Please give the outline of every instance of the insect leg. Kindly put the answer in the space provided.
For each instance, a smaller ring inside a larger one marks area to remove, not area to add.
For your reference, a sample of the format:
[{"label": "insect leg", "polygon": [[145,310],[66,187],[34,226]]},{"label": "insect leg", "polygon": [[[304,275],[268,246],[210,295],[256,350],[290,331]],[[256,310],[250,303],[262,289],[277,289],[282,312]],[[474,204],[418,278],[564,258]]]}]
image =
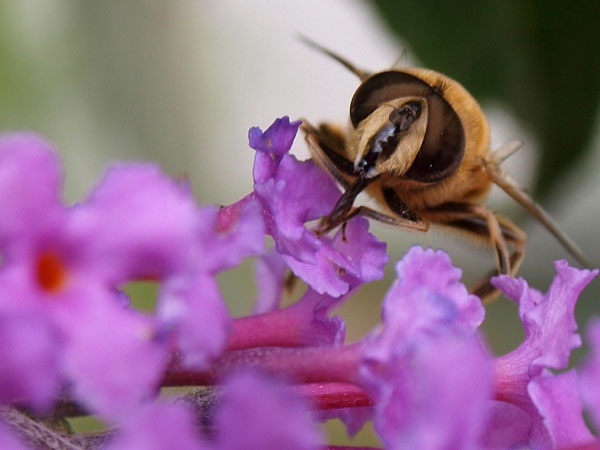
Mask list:
[{"label": "insect leg", "polygon": [[[499,274],[494,270],[492,270],[477,283],[469,288],[469,291],[480,298],[484,304],[490,303],[495,300],[500,293],[491,283],[490,279]],[[524,246],[515,248],[511,254],[510,260],[511,264],[511,268],[514,268],[514,273],[510,274],[514,276],[520,266],[524,256]]]},{"label": "insect leg", "polygon": [[303,119],[301,127],[306,134],[305,137],[307,143],[312,157],[316,164],[334,176],[338,182],[344,189],[348,189],[356,177],[354,170],[353,162],[347,159],[343,155],[344,147],[344,141],[330,126],[322,125],[319,130],[314,127],[307,121]]},{"label": "insect leg", "polygon": [[382,213],[366,206],[359,206],[351,209],[345,216],[341,217],[334,223],[333,222],[327,223],[325,227],[318,230],[319,234],[325,233],[335,228],[340,225],[344,226],[351,219],[357,215],[361,215],[368,218],[379,221],[379,222],[405,229],[424,232],[429,231],[429,223],[426,222],[420,219],[417,221],[399,216],[393,216]]},{"label": "insect leg", "polygon": [[[464,203],[449,203],[437,208],[424,212],[423,215],[434,223],[460,230],[493,246],[497,260],[497,270],[491,271],[475,286],[470,289],[471,292],[481,297],[484,302],[488,302],[492,300],[498,295],[498,291],[490,284],[490,279],[499,273],[515,275],[522,261],[524,255],[526,236],[524,232],[511,222],[506,219],[496,216],[483,205]],[[509,244],[513,249],[509,252]]]},{"label": "insect leg", "polygon": [[391,225],[410,230],[426,232],[429,228],[429,224],[421,219],[408,218],[400,216],[393,216],[385,214],[365,206],[360,206],[353,209],[346,220],[348,220],[358,214],[378,221],[385,224]]},{"label": "insect leg", "polygon": [[484,166],[490,179],[523,207],[547,229],[577,261],[585,267],[590,268],[595,267],[593,263],[588,259],[582,251],[575,243],[559,226],[550,215],[513,181],[509,175],[503,174],[498,164],[493,161],[488,160],[484,160]]}]

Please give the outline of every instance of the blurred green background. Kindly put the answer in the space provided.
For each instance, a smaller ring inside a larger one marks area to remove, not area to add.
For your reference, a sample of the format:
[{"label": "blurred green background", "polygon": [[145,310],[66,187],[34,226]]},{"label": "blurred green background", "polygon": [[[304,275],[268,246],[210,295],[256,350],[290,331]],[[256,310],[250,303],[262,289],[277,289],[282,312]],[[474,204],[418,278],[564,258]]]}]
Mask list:
[{"label": "blurred green background", "polygon": [[[536,196],[596,263],[600,262],[598,232],[600,189],[597,182],[600,159],[598,100],[600,92],[600,3],[587,1],[573,3],[537,1],[431,2],[316,0],[297,2],[272,0],[186,1],[132,0],[122,1],[21,0],[0,2],[0,126],[2,130],[35,129],[55,143],[63,159],[66,173],[65,198],[72,203],[83,197],[108,163],[115,160],[153,160],[173,175],[188,175],[199,203],[229,204],[250,191],[253,153],[247,146],[247,129],[252,126],[266,127],[278,116],[345,122],[357,79],[339,65],[302,45],[295,37],[300,32],[370,70],[382,70],[394,64],[427,66],[458,79],[479,99],[490,120],[493,146],[513,138],[525,141],[525,147],[505,163],[510,173]],[[392,260],[384,280],[367,285],[341,311],[347,320],[349,341],[363,336],[379,319],[379,303],[393,279],[393,264],[412,243],[447,249],[469,283],[495,264],[491,250],[476,247],[462,237],[435,231],[420,236],[374,224],[375,233],[388,242]],[[528,233],[527,255],[520,274],[541,290],[546,290],[554,274],[552,260],[569,257],[555,240],[501,192],[492,192],[489,203],[493,209],[518,221]],[[522,333],[514,305],[502,299],[488,307],[485,331],[495,353],[507,352],[520,342]],[[254,290],[252,261],[219,278],[233,314],[249,313]],[[600,310],[600,283],[596,280],[584,293],[577,310],[580,325]],[[297,140],[292,151],[301,159],[309,155],[302,139]]]}]

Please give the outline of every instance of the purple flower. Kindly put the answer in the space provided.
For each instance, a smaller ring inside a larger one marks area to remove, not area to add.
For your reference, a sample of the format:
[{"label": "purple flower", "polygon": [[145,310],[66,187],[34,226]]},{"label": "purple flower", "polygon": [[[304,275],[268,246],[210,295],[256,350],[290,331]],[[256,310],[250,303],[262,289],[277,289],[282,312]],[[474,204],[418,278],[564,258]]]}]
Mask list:
[{"label": "purple flower", "polygon": [[600,426],[600,320],[596,317],[588,326],[586,331],[587,341],[590,347],[589,354],[584,364],[580,370],[580,383],[581,397],[593,420],[597,428]]},{"label": "purple flower", "polygon": [[318,448],[322,439],[310,416],[308,405],[291,392],[290,388],[279,381],[269,377],[251,372],[238,374],[228,381],[215,418],[216,426],[216,448],[226,450],[261,449],[290,449],[305,450]]},{"label": "purple flower", "polygon": [[342,230],[338,231],[333,237],[320,236],[318,247],[314,253],[314,259],[309,257],[309,261],[299,259],[294,256],[283,253],[283,258],[294,273],[305,281],[317,292],[334,297],[340,297],[364,282],[372,281],[383,277],[383,269],[389,258],[385,252],[386,244],[380,242],[372,235],[368,233],[369,222],[363,217],[356,217],[348,222],[345,232],[346,240],[342,238]]},{"label": "purple flower", "polygon": [[69,327],[65,324],[61,327],[64,334],[64,347],[60,356],[64,376],[73,383],[72,392],[79,401],[108,418],[119,419],[137,408],[139,403],[154,396],[159,385],[163,369],[167,365],[168,357],[166,343],[158,339],[154,321],[114,302],[114,298],[81,289],[79,293],[87,304],[71,312],[81,319],[81,323]]},{"label": "purple flower", "polygon": [[556,448],[566,448],[589,444],[594,442],[594,438],[583,420],[581,400],[578,395],[578,379],[575,371],[571,370],[554,376],[548,372],[534,378],[529,382],[527,391],[536,410],[542,420],[543,428],[537,423],[538,418],[534,416],[529,441],[533,448],[547,448],[549,442]]},{"label": "purple flower", "polygon": [[204,368],[223,351],[230,331],[230,317],[218,287],[215,277],[218,273],[236,266],[246,257],[264,253],[264,228],[259,204],[255,199],[247,198],[245,200],[219,210],[212,207],[206,207],[199,211],[199,223],[198,240],[194,245],[199,257],[190,263],[186,274],[169,278],[164,284],[161,291],[162,300],[158,307],[158,316],[166,327],[174,330],[174,343],[180,353],[179,358],[181,364],[198,369]]},{"label": "purple flower", "polygon": [[136,450],[161,450],[169,448],[191,450],[207,450],[212,449],[207,443],[203,442],[197,433],[194,418],[191,411],[181,404],[167,404],[155,402],[146,405],[124,420],[117,434],[109,443],[105,450],[117,450],[121,449]]},{"label": "purple flower", "polygon": [[0,443],[2,443],[2,448],[5,450],[27,450],[30,448],[23,443],[21,439],[16,436],[6,427],[0,418]]},{"label": "purple flower", "polygon": [[200,233],[201,240],[200,245],[200,252],[204,256],[202,260],[205,265],[203,271],[214,274],[230,269],[238,265],[247,257],[259,255],[264,253],[264,227],[260,202],[248,197],[246,200],[227,207],[223,207],[216,213],[210,208],[203,208],[202,213],[202,229]]},{"label": "purple flower", "polygon": [[158,306],[157,315],[163,327],[169,330],[173,344],[178,351],[178,357],[179,363],[187,367],[204,368],[224,350],[230,328],[230,317],[214,276],[204,273],[193,273],[193,275],[179,277],[167,280],[161,290],[161,302]]},{"label": "purple flower", "polygon": [[54,395],[60,387],[60,372],[57,361],[54,357],[54,351],[61,344],[61,339],[52,329],[45,318],[34,312],[10,312],[2,311],[2,305],[7,299],[0,297],[0,375],[0,403],[27,403],[35,409],[46,410],[51,406]]},{"label": "purple flower", "polygon": [[284,155],[290,150],[301,122],[302,121],[298,121],[290,123],[289,117],[285,116],[275,120],[273,124],[264,132],[258,127],[254,127],[250,129],[248,135],[250,147],[257,151],[253,172],[255,183],[261,183],[274,176],[277,170],[277,167]]},{"label": "purple flower", "polygon": [[261,201],[266,230],[274,239],[276,248],[293,272],[318,292],[339,297],[361,283],[383,277],[383,267],[389,259],[385,253],[385,245],[368,233],[368,222],[360,216],[349,221],[346,231],[347,240],[343,240],[340,231],[332,237],[326,235],[318,236],[305,223],[321,218],[330,213],[341,195],[333,179],[310,161],[300,162],[287,153],[292,143],[300,122],[290,123],[288,117],[276,120],[263,134],[259,128],[250,129],[250,146],[257,150],[254,168],[255,196]]},{"label": "purple flower", "polygon": [[200,219],[191,194],[176,182],[163,175],[159,168],[152,164],[115,164],[107,170],[105,175],[92,192],[89,198],[72,210],[63,210],[67,220],[64,232],[64,245],[83,270],[88,270],[97,278],[110,285],[133,279],[146,278],[161,279],[170,274],[188,271],[189,263],[197,256],[195,247]]},{"label": "purple flower", "polygon": [[261,153],[266,154],[275,159],[283,157],[288,152],[292,145],[301,122],[302,121],[298,121],[290,123],[289,117],[285,116],[275,120],[273,124],[264,132],[258,127],[254,127],[250,129],[248,135],[250,147]]},{"label": "purple flower", "polygon": [[279,253],[272,249],[271,251],[257,259],[256,268],[255,268],[258,292],[254,304],[254,313],[257,314],[270,312],[279,309],[282,297],[287,266]]},{"label": "purple flower", "polygon": [[464,285],[460,281],[463,272],[452,265],[450,258],[445,252],[415,246],[408,251],[396,266],[397,278],[384,299],[383,312],[383,322],[393,321],[398,326],[398,330],[407,337],[440,331],[445,333],[448,327],[458,333],[473,334],[484,319],[485,311],[478,297],[469,293]]},{"label": "purple flower", "polygon": [[469,294],[460,281],[461,272],[452,266],[446,253],[413,247],[397,265],[398,278],[384,299],[382,328],[365,341],[361,371],[362,383],[374,402],[374,425],[386,448],[450,449],[455,448],[477,448],[485,427],[492,384],[492,364],[483,344],[476,334],[476,328],[483,319],[484,311],[478,298]]},{"label": "purple flower", "polygon": [[[0,353],[12,362],[0,382],[1,401],[19,400],[35,406],[47,405],[60,378],[70,383],[78,399],[93,410],[110,417],[121,416],[138,402],[154,394],[161,378],[167,357],[167,344],[157,322],[124,306],[121,294],[115,289],[121,282],[142,277],[165,279],[185,273],[196,257],[200,218],[190,194],[151,165],[138,164],[118,165],[111,168],[86,201],[72,208],[63,208],[58,196],[62,176],[55,153],[47,142],[33,134],[10,134],[0,137],[0,208],[8,219],[0,223],[0,248],[4,263],[0,272],[0,334],[8,338],[0,343]],[[10,344],[16,338],[32,359],[18,361]],[[39,327],[16,330],[13,325],[24,318]],[[44,370],[45,377],[38,377],[39,370]]]},{"label": "purple flower", "polygon": [[219,397],[213,419],[214,434],[209,437],[196,435],[196,425],[190,410],[180,404],[167,404],[156,402],[145,405],[123,422],[116,436],[110,443],[107,450],[120,449],[161,449],[165,448],[215,450],[274,449],[306,450],[319,448],[322,438],[311,418],[308,406],[291,388],[280,381],[256,372],[246,371],[233,376],[223,385],[223,394]]},{"label": "purple flower", "polygon": [[[329,313],[363,283],[383,277],[386,247],[368,232],[368,220],[356,216],[341,230],[322,235],[310,227],[330,212],[341,195],[333,179],[310,161],[300,162],[288,153],[300,125],[284,116],[263,132],[256,127],[249,131],[249,143],[255,150],[254,191],[232,206],[196,208],[189,188],[164,176],[155,166],[144,164],[114,165],[85,201],[69,208],[62,205],[59,194],[62,176],[56,156],[48,143],[33,134],[0,135],[0,208],[6,220],[0,221],[0,401],[48,412],[59,389],[67,387],[74,400],[116,427],[108,448],[181,448],[215,450],[255,448],[320,449],[321,437],[311,418],[341,417],[352,435],[370,418],[385,448],[453,449],[458,448],[572,448],[596,442],[583,420],[578,388],[595,421],[600,422],[600,324],[590,326],[591,356],[580,372],[580,387],[575,370],[565,371],[571,350],[581,344],[573,314],[578,294],[599,271],[578,270],[556,261],[557,275],[546,295],[530,288],[524,280],[501,275],[492,282],[518,304],[526,339],[511,353],[493,359],[478,331],[485,313],[479,298],[470,294],[460,280],[462,275],[444,252],[413,247],[396,266],[397,278],[384,298],[381,324],[360,342],[344,346],[345,323]],[[252,256],[257,256],[257,314],[230,320],[215,276]],[[154,399],[161,385],[220,384],[215,409],[198,418],[182,404],[166,404]],[[127,281],[148,278],[161,282],[155,314],[136,312],[120,288]],[[291,306],[280,307],[286,267],[308,284],[305,294]],[[18,423],[9,429],[0,421],[0,443],[20,449],[12,433],[20,430]],[[211,422],[210,433],[201,434],[197,424]],[[272,237],[274,248],[265,252],[265,233]],[[292,388],[273,376],[294,380]]]},{"label": "purple flower", "polygon": [[[347,223],[344,240],[341,229],[334,236],[318,235],[305,224],[320,218],[329,213],[341,195],[332,178],[310,161],[300,162],[287,153],[292,143],[300,122],[290,123],[289,118],[278,119],[264,134],[258,127],[249,131],[250,144],[256,151],[254,170],[255,191],[238,202],[222,210],[228,218],[230,210],[235,211],[254,201],[259,201],[266,232],[275,240],[275,250],[259,260],[257,271],[259,293],[256,310],[262,314],[235,320],[228,346],[230,350],[262,345],[282,345],[289,346],[342,344],[345,332],[343,320],[339,317],[327,318],[328,313],[341,302],[344,296],[364,282],[381,278],[388,259],[384,245],[368,232],[368,221],[358,216]],[[284,263],[288,265],[294,274],[309,284],[310,288],[302,299],[291,307],[278,310],[283,288]]]},{"label": "purple flower", "polygon": [[515,443],[524,443],[528,442],[530,434],[532,422],[531,417],[522,409],[510,403],[490,400],[489,413],[488,411],[489,418],[485,432],[482,440],[483,448],[490,449],[501,449],[512,448]]},{"label": "purple flower", "polygon": [[[522,278],[516,279],[503,275],[492,280],[494,285],[519,304],[519,313],[524,326],[525,338],[520,346],[508,354],[497,358],[495,362],[497,398],[517,406],[529,415],[531,422],[528,443],[535,448],[551,448],[575,446],[588,442],[593,438],[582,419],[581,402],[575,393],[577,388],[575,375],[571,371],[554,376],[548,369],[562,369],[567,366],[570,351],[581,344],[580,336],[575,333],[577,327],[574,317],[574,308],[579,294],[598,272],[569,267],[567,261],[556,261],[555,266],[557,275],[545,295],[530,287]],[[513,436],[508,432],[504,437],[506,446],[519,443],[520,432]]]}]

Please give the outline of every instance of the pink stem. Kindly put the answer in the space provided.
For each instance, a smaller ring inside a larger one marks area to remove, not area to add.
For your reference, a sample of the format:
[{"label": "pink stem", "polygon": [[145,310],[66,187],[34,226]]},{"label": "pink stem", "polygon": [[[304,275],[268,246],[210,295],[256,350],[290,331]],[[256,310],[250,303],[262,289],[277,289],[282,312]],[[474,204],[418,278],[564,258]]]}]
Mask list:
[{"label": "pink stem", "polygon": [[299,301],[288,307],[266,313],[253,315],[234,319],[227,343],[227,350],[236,350],[270,346],[287,347],[332,345],[343,341],[344,329],[334,320],[326,317],[327,311],[334,303],[331,298],[309,289]]},{"label": "pink stem", "polygon": [[297,382],[356,382],[360,358],[360,346],[355,344],[348,346],[340,347],[336,346],[289,348],[274,347],[256,348],[244,350],[227,351],[218,359],[214,363],[210,369],[202,371],[193,370],[181,367],[176,358],[168,368],[161,386],[181,386],[214,384],[218,382],[230,373],[243,368],[252,367],[284,377]]},{"label": "pink stem", "polygon": [[227,350],[237,350],[258,347],[274,346],[291,347],[300,346],[305,344],[304,337],[307,333],[302,333],[303,323],[299,322],[297,314],[291,314],[287,308],[268,313],[255,315],[234,319],[227,343]]},{"label": "pink stem", "polygon": [[295,389],[300,395],[311,401],[315,408],[321,410],[337,409],[341,408],[373,406],[373,402],[361,388],[353,384],[347,383],[335,383],[313,383],[296,386]]}]

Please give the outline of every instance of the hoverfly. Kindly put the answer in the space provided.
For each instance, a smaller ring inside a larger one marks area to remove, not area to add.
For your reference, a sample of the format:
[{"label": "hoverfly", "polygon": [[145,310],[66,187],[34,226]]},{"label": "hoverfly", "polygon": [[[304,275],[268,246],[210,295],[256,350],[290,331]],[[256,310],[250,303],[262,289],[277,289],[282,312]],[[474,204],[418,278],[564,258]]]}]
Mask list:
[{"label": "hoverfly", "polygon": [[[357,76],[361,82],[350,103],[350,125],[347,132],[326,122],[316,128],[304,121],[302,125],[311,154],[315,162],[332,175],[345,190],[330,214],[321,221],[318,232],[325,233],[345,223],[358,214],[405,229],[427,232],[431,225],[440,225],[463,232],[490,245],[496,254],[497,268],[470,290],[484,300],[495,298],[497,292],[489,281],[497,273],[515,275],[523,259],[526,239],[525,233],[509,220],[497,215],[482,203],[492,185],[496,184],[545,226],[580,263],[588,267],[592,266],[581,251],[546,212],[500,168],[500,163],[521,146],[520,142],[510,142],[491,152],[489,124],[478,103],[462,85],[441,73],[421,68],[404,68],[372,73],[360,69],[340,56],[303,37],[310,46],[339,62]],[[354,206],[355,198],[363,191],[375,201],[377,207]]]}]

